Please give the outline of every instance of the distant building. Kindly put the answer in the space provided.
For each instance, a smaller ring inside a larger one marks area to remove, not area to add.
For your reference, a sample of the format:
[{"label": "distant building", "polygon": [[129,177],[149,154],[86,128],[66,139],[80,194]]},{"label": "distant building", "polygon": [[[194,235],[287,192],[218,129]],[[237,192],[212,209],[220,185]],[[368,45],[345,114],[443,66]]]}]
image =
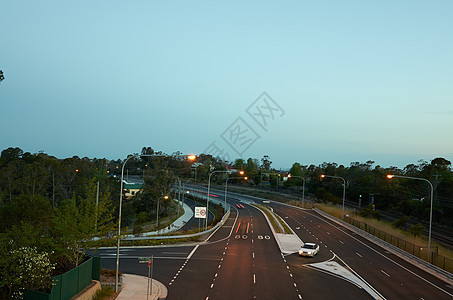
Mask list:
[{"label": "distant building", "polygon": [[125,198],[128,199],[132,198],[133,197],[142,190],[143,184],[137,183],[125,183],[123,186],[123,188],[125,192]]}]

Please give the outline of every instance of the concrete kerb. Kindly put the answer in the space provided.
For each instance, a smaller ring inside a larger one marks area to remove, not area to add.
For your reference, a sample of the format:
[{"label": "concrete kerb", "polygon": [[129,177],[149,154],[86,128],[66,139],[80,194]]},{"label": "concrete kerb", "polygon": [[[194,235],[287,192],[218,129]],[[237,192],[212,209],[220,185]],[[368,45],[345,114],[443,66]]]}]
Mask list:
[{"label": "concrete kerb", "polygon": [[120,293],[116,299],[121,300],[131,299],[144,300],[146,299],[151,300],[155,300],[166,299],[168,295],[168,290],[165,285],[158,281],[152,278],[152,293],[147,296],[148,284],[148,277],[132,274],[123,274],[122,283],[122,289]]},{"label": "concrete kerb", "polygon": [[254,204],[253,206],[261,212],[264,216],[267,221],[279,248],[282,254],[290,254],[298,252],[298,251],[300,247],[303,243],[288,224],[283,220],[282,221],[290,228],[293,233],[291,234],[280,234],[276,233],[274,229],[272,224],[264,211]]}]

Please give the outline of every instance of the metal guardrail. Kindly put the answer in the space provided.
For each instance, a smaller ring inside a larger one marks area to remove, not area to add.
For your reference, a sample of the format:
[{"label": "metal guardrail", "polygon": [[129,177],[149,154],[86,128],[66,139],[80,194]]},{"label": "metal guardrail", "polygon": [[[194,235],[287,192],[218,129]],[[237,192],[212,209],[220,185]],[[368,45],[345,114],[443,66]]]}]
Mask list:
[{"label": "metal guardrail", "polygon": [[[228,209],[222,218],[222,220],[213,227],[207,230],[200,232],[192,234],[174,235],[167,235],[151,236],[137,237],[133,237],[121,239],[123,241],[147,240],[166,240],[170,239],[187,238],[200,236],[212,232],[224,224],[230,215],[231,211],[231,207],[228,203],[227,206]],[[197,197],[202,199],[204,198],[202,197]],[[192,196],[194,196],[193,193]]]}]

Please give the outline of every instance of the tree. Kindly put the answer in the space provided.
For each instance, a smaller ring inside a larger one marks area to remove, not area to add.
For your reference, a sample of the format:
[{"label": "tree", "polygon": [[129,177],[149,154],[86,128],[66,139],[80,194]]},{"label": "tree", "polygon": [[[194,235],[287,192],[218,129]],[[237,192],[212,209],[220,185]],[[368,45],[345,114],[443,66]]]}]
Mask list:
[{"label": "tree", "polygon": [[261,159],[261,169],[262,169],[266,171],[270,171],[271,166],[272,162],[271,160],[270,162],[270,157],[268,155],[264,155]]},{"label": "tree", "polygon": [[36,247],[23,247],[15,248],[13,240],[7,241],[1,241],[0,252],[2,255],[2,259],[0,259],[0,297],[7,299],[22,299],[23,291],[27,289],[46,291],[50,290],[52,286],[51,273],[55,268],[55,264],[51,262],[49,253],[38,251]]},{"label": "tree", "polygon": [[65,200],[55,209],[55,213],[53,217],[54,226],[53,231],[56,254],[63,257],[62,263],[66,259],[70,266],[75,267],[81,262],[84,255],[83,249],[91,248],[97,244],[94,239],[95,237],[102,238],[106,238],[115,228],[113,220],[111,205],[108,192],[100,195],[98,206],[96,206],[96,187],[93,180],[86,186],[87,196],[79,199],[73,198]]},{"label": "tree", "polygon": [[237,158],[233,164],[233,167],[237,170],[244,170],[245,168],[245,163],[243,159],[241,158],[238,159]]}]

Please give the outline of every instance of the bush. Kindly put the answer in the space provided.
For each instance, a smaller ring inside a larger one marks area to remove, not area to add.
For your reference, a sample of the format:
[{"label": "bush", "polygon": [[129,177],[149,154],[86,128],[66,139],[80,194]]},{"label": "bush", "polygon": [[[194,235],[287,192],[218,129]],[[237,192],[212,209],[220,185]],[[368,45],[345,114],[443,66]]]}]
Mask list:
[{"label": "bush", "polygon": [[380,211],[373,211],[373,218],[378,219],[376,220],[381,220],[381,217],[382,215]]},{"label": "bush", "polygon": [[425,228],[422,224],[418,223],[410,227],[409,232],[413,235],[417,237],[422,235]]},{"label": "bush", "polygon": [[102,287],[102,289],[96,291],[95,295],[92,298],[92,300],[99,300],[108,299],[114,294],[114,290],[110,287]]},{"label": "bush", "polygon": [[404,229],[405,226],[408,220],[408,216],[402,216],[400,219],[396,220],[393,222],[392,221],[392,226],[396,228]]}]

